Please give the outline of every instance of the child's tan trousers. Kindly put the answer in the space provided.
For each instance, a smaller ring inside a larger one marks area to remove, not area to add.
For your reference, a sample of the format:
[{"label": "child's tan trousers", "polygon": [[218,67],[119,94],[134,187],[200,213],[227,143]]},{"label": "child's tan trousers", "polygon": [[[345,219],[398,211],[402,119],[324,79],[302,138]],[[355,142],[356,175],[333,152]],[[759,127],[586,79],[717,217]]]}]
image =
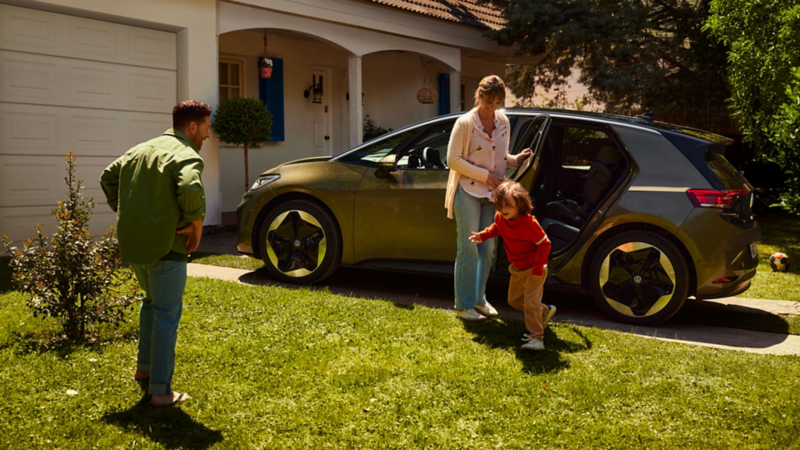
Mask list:
[{"label": "child's tan trousers", "polygon": [[508,301],[509,305],[516,309],[524,312],[525,324],[532,338],[542,340],[544,336],[544,329],[543,325],[544,319],[548,312],[548,307],[542,304],[543,289],[545,280],[547,275],[547,268],[545,267],[541,276],[536,276],[532,274],[531,268],[520,270],[510,263],[509,268],[511,275],[508,296]]}]

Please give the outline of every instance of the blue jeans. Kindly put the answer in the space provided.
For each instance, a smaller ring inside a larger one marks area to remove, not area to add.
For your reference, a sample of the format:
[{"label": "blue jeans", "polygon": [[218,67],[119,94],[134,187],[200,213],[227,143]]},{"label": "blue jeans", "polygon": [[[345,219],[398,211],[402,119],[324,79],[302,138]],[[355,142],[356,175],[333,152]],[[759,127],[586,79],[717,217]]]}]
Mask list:
[{"label": "blue jeans", "polygon": [[150,371],[149,393],[158,395],[172,393],[171,383],[174,366],[177,332],[182,311],[182,300],[187,278],[187,263],[178,261],[162,261],[150,264],[131,264],[140,286],[146,295],[142,302],[140,312],[140,325],[137,362],[137,371]]},{"label": "blue jeans", "polygon": [[478,305],[486,304],[485,290],[495,253],[495,238],[476,245],[468,240],[472,232],[479,232],[483,230],[494,222],[495,206],[493,202],[486,198],[480,199],[468,194],[459,185],[456,190],[453,206],[457,232],[457,252],[454,277],[455,293],[455,309],[472,309]]}]

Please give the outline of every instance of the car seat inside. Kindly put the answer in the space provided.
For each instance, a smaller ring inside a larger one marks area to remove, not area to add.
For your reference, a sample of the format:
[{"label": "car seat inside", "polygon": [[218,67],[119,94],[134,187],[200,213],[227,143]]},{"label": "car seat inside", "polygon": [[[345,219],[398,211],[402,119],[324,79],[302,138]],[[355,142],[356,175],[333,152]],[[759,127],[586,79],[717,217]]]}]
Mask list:
[{"label": "car seat inside", "polygon": [[541,168],[533,185],[535,196],[534,214],[551,240],[553,254],[557,254],[567,249],[575,242],[591,218],[622,179],[628,167],[627,161],[607,130],[589,128],[556,122],[551,126],[542,148]]}]

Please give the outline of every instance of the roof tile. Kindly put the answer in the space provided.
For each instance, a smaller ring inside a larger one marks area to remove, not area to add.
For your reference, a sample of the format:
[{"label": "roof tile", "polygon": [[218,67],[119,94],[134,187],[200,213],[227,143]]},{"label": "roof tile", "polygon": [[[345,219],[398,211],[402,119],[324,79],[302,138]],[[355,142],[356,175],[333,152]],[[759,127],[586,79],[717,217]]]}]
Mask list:
[{"label": "roof tile", "polygon": [[502,11],[488,4],[478,4],[477,0],[372,0],[373,2],[437,18],[482,28],[499,29],[504,27],[506,22],[501,16]]}]

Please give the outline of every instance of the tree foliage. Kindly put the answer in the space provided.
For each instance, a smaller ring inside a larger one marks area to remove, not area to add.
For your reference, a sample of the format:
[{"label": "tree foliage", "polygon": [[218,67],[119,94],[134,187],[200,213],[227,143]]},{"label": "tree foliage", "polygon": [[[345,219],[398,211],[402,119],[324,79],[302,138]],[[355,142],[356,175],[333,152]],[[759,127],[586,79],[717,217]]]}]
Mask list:
[{"label": "tree foliage", "polygon": [[509,86],[517,96],[531,98],[537,88],[547,90],[565,85],[574,68],[579,71],[579,81],[587,86],[595,101],[606,105],[609,110],[643,108],[661,111],[677,108],[722,105],[729,94],[724,81],[726,48],[702,31],[708,15],[709,0],[484,0],[504,9],[506,28],[487,33],[502,45],[517,45],[521,54],[541,57],[539,64],[512,66],[506,75]]},{"label": "tree foliage", "polygon": [[272,123],[272,115],[261,100],[249,98],[235,98],[227,100],[214,111],[212,127],[221,140],[235,146],[244,146],[245,168],[245,189],[249,188],[248,148],[259,148],[261,144],[270,139]]},{"label": "tree foliage", "polygon": [[67,201],[59,201],[57,207],[50,213],[58,220],[58,230],[49,241],[40,224],[36,226],[36,237],[25,241],[23,249],[14,248],[8,235],[2,235],[2,242],[11,256],[12,279],[21,291],[30,295],[27,304],[33,311],[34,316],[52,317],[59,322],[66,337],[72,340],[81,341],[99,324],[119,325],[126,320],[126,310],[132,307],[136,298],[136,291],[127,284],[132,275],[129,271],[119,271],[121,263],[118,242],[113,228],[96,241],[87,229],[95,203],[92,197],[86,197],[83,192],[83,181],[75,178],[75,159],[70,151],[66,158],[68,195]]},{"label": "tree foliage", "polygon": [[778,164],[789,172],[780,196],[783,206],[800,213],[800,4],[795,0],[713,0],[711,7],[711,14],[707,27],[712,34],[730,46],[728,77],[731,88],[731,105],[744,133],[746,142],[764,159]]}]

